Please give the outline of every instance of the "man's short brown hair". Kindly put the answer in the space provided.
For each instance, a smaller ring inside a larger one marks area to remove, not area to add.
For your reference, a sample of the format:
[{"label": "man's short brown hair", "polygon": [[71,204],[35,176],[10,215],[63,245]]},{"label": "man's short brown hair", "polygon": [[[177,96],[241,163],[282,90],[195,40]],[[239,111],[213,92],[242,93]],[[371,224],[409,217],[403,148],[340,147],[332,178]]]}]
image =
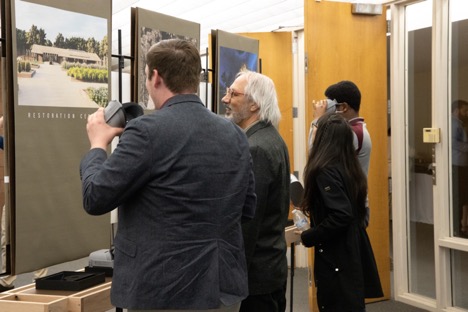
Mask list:
[{"label": "man's short brown hair", "polygon": [[151,79],[155,68],[167,87],[170,91],[176,94],[184,93],[188,92],[193,93],[197,92],[200,83],[201,65],[201,61],[199,51],[191,42],[180,39],[171,39],[161,41],[152,46],[147,53],[146,57],[148,69],[148,75],[147,79]]}]

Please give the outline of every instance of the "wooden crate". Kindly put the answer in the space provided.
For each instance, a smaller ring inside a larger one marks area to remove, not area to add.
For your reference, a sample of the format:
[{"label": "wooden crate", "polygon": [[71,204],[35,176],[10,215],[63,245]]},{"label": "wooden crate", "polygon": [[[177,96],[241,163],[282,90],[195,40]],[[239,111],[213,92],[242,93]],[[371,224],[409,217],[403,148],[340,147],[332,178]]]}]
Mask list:
[{"label": "wooden crate", "polygon": [[68,302],[67,297],[62,296],[44,295],[37,295],[23,294],[7,294],[0,297],[0,311],[17,312],[22,312],[26,311],[31,312],[63,312],[67,311]]},{"label": "wooden crate", "polygon": [[111,282],[107,282],[79,292],[72,295],[68,297],[68,312],[94,312],[107,311],[113,308],[110,302],[110,294]]},{"label": "wooden crate", "polygon": [[110,294],[111,282],[110,278],[106,278],[106,282],[79,292],[73,291],[39,290],[35,288],[35,284],[31,284],[10,290],[6,292],[0,293],[0,311],[17,312],[105,312],[113,308],[110,302]]}]

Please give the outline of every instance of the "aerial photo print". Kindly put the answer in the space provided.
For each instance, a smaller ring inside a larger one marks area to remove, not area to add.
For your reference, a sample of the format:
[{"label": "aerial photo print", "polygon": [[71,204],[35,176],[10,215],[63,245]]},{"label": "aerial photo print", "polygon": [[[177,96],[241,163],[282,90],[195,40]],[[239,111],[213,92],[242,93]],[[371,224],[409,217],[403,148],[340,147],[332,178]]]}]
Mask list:
[{"label": "aerial photo print", "polygon": [[9,194],[10,201],[5,203],[10,216],[10,260],[12,273],[19,274],[88,256],[93,251],[108,247],[111,227],[109,216],[91,216],[83,209],[80,177],[78,168],[82,157],[90,148],[86,127],[88,117],[109,102],[111,86],[110,76],[112,0],[84,0],[74,1],[52,0],[11,0],[9,10],[11,21],[7,25],[12,51],[8,65],[8,96],[13,99],[5,103],[4,119],[9,127],[5,127],[6,147],[3,151],[8,160],[7,167],[10,173]]},{"label": "aerial photo print", "polygon": [[[29,106],[74,107],[96,107],[105,106],[108,101],[108,81],[109,77],[108,54],[107,19],[33,3],[16,0],[16,64],[18,84],[18,104]],[[44,18],[44,16],[52,16],[55,18]]]},{"label": "aerial photo print", "polygon": [[134,8],[132,11],[132,20],[134,32],[132,34],[133,38],[132,42],[136,44],[134,53],[137,57],[132,70],[136,79],[133,87],[134,99],[146,109],[154,109],[154,104],[148,94],[146,87],[146,77],[145,73],[146,61],[146,54],[151,46],[162,40],[175,38],[182,39],[192,42],[199,50],[200,34],[200,24],[184,20],[155,12],[150,11],[140,8]]}]

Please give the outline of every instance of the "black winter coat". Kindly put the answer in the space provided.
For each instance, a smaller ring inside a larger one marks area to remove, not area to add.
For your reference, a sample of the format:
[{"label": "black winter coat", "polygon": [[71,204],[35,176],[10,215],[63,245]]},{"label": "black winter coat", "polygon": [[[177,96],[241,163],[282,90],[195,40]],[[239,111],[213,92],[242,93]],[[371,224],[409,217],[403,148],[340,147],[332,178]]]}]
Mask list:
[{"label": "black winter coat", "polygon": [[301,234],[303,244],[307,247],[315,247],[314,276],[317,289],[317,298],[320,311],[335,311],[339,312],[356,311],[365,311],[365,298],[373,298],[382,297],[383,293],[371,245],[366,230],[359,222],[356,208],[347,189],[347,179],[343,174],[344,170],[341,165],[323,169],[317,176],[316,192],[314,192],[314,202],[310,204],[312,208],[311,217],[311,228]]}]

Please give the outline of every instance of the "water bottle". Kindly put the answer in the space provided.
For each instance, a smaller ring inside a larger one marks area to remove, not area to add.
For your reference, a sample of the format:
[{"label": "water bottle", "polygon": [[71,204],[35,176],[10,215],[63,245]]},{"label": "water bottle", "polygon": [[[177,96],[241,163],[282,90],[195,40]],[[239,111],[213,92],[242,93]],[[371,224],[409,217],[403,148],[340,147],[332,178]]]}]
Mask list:
[{"label": "water bottle", "polygon": [[302,231],[308,230],[310,227],[309,223],[306,216],[303,213],[303,212],[297,209],[295,209],[292,211],[293,219],[294,223],[297,228],[298,229]]}]

